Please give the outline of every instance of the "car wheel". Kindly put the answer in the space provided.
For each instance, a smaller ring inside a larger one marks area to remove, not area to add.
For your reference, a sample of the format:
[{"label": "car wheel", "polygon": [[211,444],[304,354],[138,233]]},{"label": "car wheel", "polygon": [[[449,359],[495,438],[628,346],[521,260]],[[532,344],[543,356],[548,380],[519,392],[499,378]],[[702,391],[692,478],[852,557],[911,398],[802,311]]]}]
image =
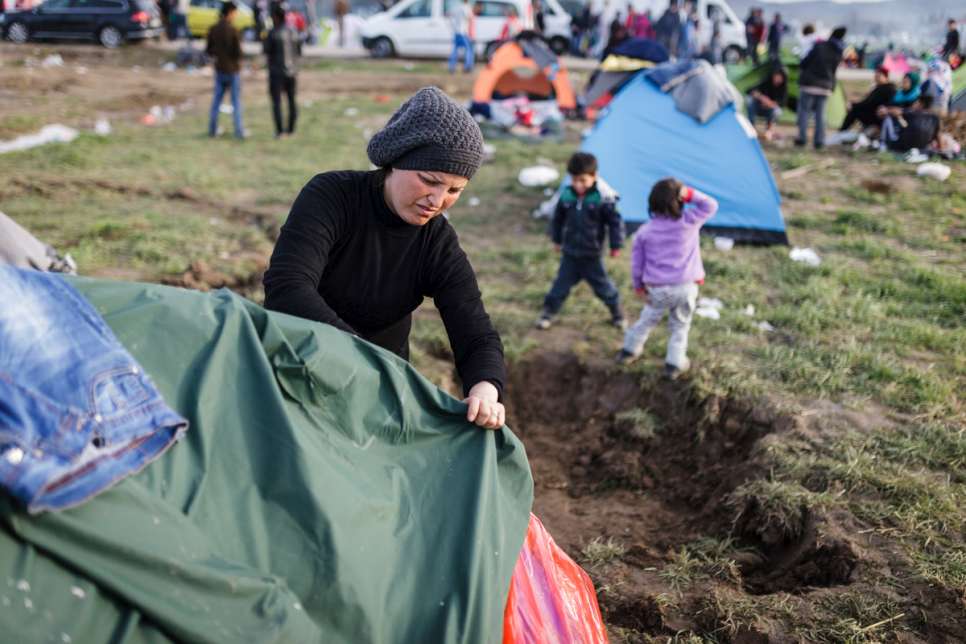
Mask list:
[{"label": "car wheel", "polygon": [[372,57],[381,59],[393,57],[395,53],[394,47],[391,40],[386,37],[378,37],[373,43],[369,51]]},{"label": "car wheel", "polygon": [[111,49],[119,47],[124,42],[124,37],[118,28],[110,25],[107,25],[101,29],[98,35],[99,42],[106,48]]},{"label": "car wheel", "polygon": [[17,43],[24,43],[28,41],[30,36],[28,27],[24,24],[20,22],[14,22],[7,28],[7,36],[10,41]]},{"label": "car wheel", "polygon": [[556,55],[560,56],[568,52],[569,45],[569,41],[561,36],[555,36],[550,39],[549,44],[550,48]]},{"label": "car wheel", "polygon": [[725,51],[723,56],[725,64],[736,64],[740,62],[743,56],[744,52],[741,48],[735,45],[729,45]]}]

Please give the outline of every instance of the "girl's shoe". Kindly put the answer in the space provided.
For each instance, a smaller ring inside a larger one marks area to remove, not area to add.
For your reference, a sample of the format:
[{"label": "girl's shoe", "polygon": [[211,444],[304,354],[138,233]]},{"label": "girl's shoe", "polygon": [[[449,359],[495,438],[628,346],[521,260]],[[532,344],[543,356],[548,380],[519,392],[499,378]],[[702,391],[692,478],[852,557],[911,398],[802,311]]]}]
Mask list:
[{"label": "girl's shoe", "polygon": [[680,367],[669,363],[665,363],[664,370],[664,375],[671,380],[675,380],[690,369],[690,361],[686,360],[684,364]]},{"label": "girl's shoe", "polygon": [[615,361],[618,365],[627,365],[635,361],[639,356],[632,353],[622,348],[616,356]]},{"label": "girl's shoe", "polygon": [[552,323],[551,319],[545,315],[541,315],[536,322],[535,325],[536,329],[545,330],[549,329]]}]

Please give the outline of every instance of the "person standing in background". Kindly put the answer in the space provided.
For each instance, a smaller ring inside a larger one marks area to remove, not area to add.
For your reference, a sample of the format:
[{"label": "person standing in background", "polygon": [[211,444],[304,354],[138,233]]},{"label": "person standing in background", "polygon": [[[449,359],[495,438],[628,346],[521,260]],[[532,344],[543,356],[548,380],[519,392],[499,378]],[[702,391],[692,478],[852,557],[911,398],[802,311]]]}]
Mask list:
[{"label": "person standing in background", "polygon": [[776,13],[769,27],[767,36],[768,50],[768,56],[770,60],[775,61],[780,60],[781,48],[781,43],[783,36],[787,31],[788,27],[782,20],[781,13]]},{"label": "person standing in background", "polygon": [[808,123],[812,114],[815,118],[814,145],[816,150],[823,148],[825,143],[825,110],[827,101],[835,87],[837,69],[842,60],[845,47],[844,40],[847,28],[840,26],[833,31],[829,40],[817,43],[801,63],[799,81],[800,92],[798,106],[798,120],[799,134],[794,145],[806,146]]},{"label": "person standing in background", "polygon": [[474,63],[474,54],[472,38],[474,25],[473,24],[475,16],[471,6],[469,0],[463,0],[451,12],[449,17],[454,36],[452,49],[449,59],[448,67],[451,74],[455,72],[461,49],[463,50],[463,71],[468,72],[472,70]]},{"label": "person standing in background", "polygon": [[[272,9],[273,28],[268,34],[263,45],[263,50],[266,56],[269,76],[269,90],[272,106],[276,139],[293,134],[297,116],[296,91],[297,58],[300,53],[300,41],[294,30],[287,26],[285,19],[285,7],[279,3],[274,3]],[[288,102],[288,117],[287,127],[283,129],[283,123],[281,105],[281,95],[284,91]]]},{"label": "person standing in background", "polygon": [[751,59],[754,65],[759,65],[758,45],[762,42],[765,31],[765,27],[761,9],[755,8],[751,8],[746,23],[747,54]]},{"label": "person standing in background", "polygon": [[190,40],[190,34],[188,30],[187,15],[190,8],[190,0],[175,0],[173,11],[171,18],[171,39],[176,40],[182,38]]},{"label": "person standing in background", "polygon": [[953,55],[959,56],[960,46],[960,36],[955,19],[949,19],[947,24],[948,28],[943,48],[940,56],[948,62]]},{"label": "person standing in background", "polygon": [[220,20],[210,28],[207,37],[206,54],[214,60],[215,73],[214,80],[214,94],[210,112],[209,125],[209,137],[215,137],[218,133],[218,120],[221,104],[226,90],[230,91],[235,135],[238,139],[247,138],[242,123],[240,64],[242,55],[240,35],[232,23],[238,6],[230,0],[222,3]]},{"label": "person standing in background", "polygon": [[346,44],[345,29],[345,17],[350,11],[350,7],[349,0],[335,0],[335,4],[334,8],[336,17],[339,34],[338,39],[338,46],[341,48],[345,48]]},{"label": "person standing in background", "polygon": [[660,18],[655,28],[656,39],[668,52],[672,56],[676,55],[677,51],[677,46],[680,30],[680,23],[678,3],[677,0],[670,0],[668,8]]}]

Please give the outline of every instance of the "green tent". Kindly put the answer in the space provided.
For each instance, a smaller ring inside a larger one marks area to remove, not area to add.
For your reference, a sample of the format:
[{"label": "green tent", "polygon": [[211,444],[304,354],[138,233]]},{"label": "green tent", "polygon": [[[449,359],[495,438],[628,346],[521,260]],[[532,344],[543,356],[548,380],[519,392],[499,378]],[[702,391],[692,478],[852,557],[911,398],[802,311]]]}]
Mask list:
[{"label": "green tent", "polygon": [[0,500],[0,640],[12,642],[329,642],[492,642],[501,640],[503,612],[511,576],[526,531],[532,498],[532,480],[522,444],[507,428],[493,432],[466,423],[465,406],[425,380],[408,364],[385,351],[327,326],[271,312],[227,291],[206,294],[159,286],[74,278],[73,283],[96,306],[120,340],[149,373],[170,405],[191,422],[184,439],[149,467],[74,509],[28,516],[4,493]]},{"label": "green tent", "polygon": [[[771,61],[767,61],[755,66],[749,63],[744,63],[726,66],[727,77],[741,93],[746,94],[753,88],[765,80],[773,67]],[[792,55],[783,55],[781,61],[788,73],[788,105],[781,118],[781,122],[788,124],[795,122],[795,106],[797,105],[799,90],[798,80],[799,76],[799,59]],[[848,110],[846,97],[841,83],[837,83],[835,88],[826,105],[826,127],[837,129],[844,121]]]},{"label": "green tent", "polygon": [[953,72],[953,83],[952,98],[950,108],[953,111],[966,111],[966,64],[963,64]]}]

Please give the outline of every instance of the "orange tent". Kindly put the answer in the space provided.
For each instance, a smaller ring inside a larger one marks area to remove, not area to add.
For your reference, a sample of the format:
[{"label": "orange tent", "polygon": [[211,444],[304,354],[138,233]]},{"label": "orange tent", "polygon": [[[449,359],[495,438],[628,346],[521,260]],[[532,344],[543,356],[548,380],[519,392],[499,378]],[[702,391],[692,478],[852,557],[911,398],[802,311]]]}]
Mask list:
[{"label": "orange tent", "polygon": [[495,97],[509,97],[522,92],[533,98],[546,99],[555,98],[559,107],[563,111],[576,109],[576,99],[565,68],[558,59],[556,72],[550,68],[540,69],[534,60],[526,56],[521,46],[516,41],[508,41],[497,49],[474,83],[473,98],[474,103],[488,103]]}]

